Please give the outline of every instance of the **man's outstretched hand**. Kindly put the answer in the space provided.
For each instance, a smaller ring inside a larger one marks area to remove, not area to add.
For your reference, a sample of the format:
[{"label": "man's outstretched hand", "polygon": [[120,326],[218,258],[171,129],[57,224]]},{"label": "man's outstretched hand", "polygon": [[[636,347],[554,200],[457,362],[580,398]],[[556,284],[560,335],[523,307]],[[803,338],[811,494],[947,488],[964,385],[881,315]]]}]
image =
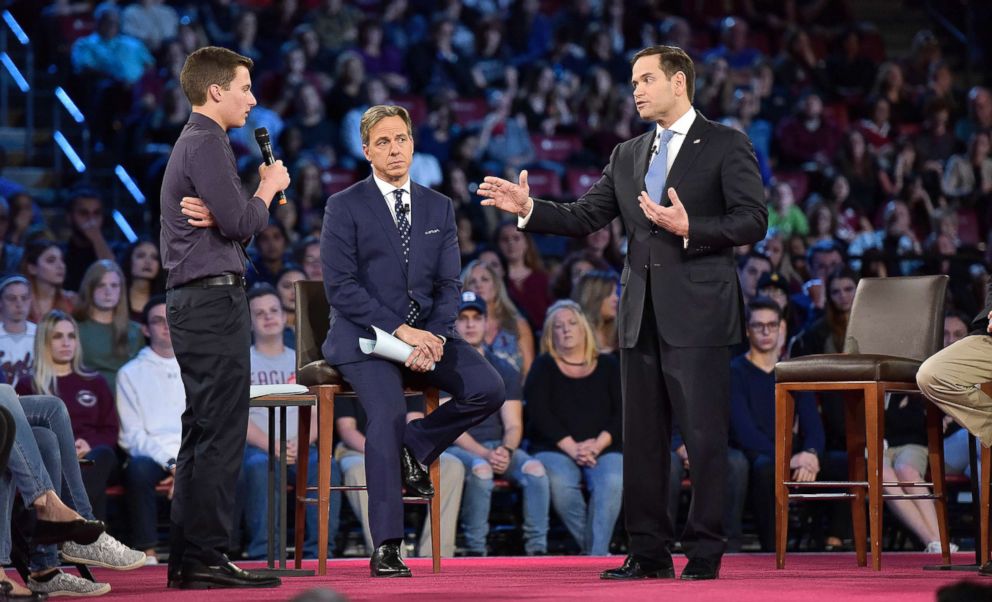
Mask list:
[{"label": "man's outstretched hand", "polygon": [[520,172],[519,183],[514,183],[504,179],[492,176],[486,176],[479,188],[479,195],[485,198],[480,203],[484,206],[493,206],[501,210],[523,217],[527,216],[530,212],[533,202],[530,198],[528,179],[528,172],[524,170]]}]

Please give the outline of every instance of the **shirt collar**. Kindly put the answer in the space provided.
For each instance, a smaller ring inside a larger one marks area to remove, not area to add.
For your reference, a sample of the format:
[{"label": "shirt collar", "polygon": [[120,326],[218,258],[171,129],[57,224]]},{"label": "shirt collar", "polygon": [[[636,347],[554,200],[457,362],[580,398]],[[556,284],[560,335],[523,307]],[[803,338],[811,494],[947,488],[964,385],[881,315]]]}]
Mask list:
[{"label": "shirt collar", "polygon": [[410,188],[411,186],[411,181],[408,176],[403,185],[397,187],[379,178],[373,173],[372,176],[376,185],[384,197],[391,197],[386,200],[393,201],[392,195],[395,190],[400,189],[406,193],[403,200],[406,203],[410,202],[411,194]]},{"label": "shirt collar", "polygon": [[[688,111],[679,118],[668,128],[677,134],[686,135],[694,122],[696,117],[696,112],[694,108],[690,107]],[[661,136],[665,128],[664,129],[659,123],[656,127],[656,138]]]},{"label": "shirt collar", "polygon": [[215,121],[211,118],[203,114],[196,112],[191,112],[188,122],[196,125],[218,136],[226,138],[228,133]]}]

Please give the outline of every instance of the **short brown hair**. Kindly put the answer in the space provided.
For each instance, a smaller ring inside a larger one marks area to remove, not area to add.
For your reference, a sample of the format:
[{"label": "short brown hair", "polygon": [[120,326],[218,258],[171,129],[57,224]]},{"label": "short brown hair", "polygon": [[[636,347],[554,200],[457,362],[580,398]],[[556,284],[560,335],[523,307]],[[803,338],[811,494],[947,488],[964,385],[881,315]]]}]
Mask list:
[{"label": "short brown hair", "polygon": [[249,58],[224,48],[213,46],[208,46],[196,50],[188,56],[180,73],[180,84],[189,102],[194,106],[201,106],[207,103],[207,90],[210,85],[216,84],[227,90],[235,77],[237,66],[243,66],[249,70],[253,67],[253,61]]},{"label": "short brown hair", "polygon": [[407,127],[409,133],[412,138],[412,122],[408,112],[405,108],[395,105],[377,105],[369,108],[363,115],[360,122],[360,132],[362,144],[367,146],[369,142],[370,131],[378,122],[387,117],[398,116],[403,120]]},{"label": "short brown hair", "polygon": [[674,46],[656,45],[641,50],[635,54],[631,60],[631,66],[639,59],[646,56],[658,55],[661,69],[670,80],[679,71],[683,72],[686,79],[686,91],[688,99],[692,103],[694,96],[694,85],[695,77],[693,61],[683,49]]}]

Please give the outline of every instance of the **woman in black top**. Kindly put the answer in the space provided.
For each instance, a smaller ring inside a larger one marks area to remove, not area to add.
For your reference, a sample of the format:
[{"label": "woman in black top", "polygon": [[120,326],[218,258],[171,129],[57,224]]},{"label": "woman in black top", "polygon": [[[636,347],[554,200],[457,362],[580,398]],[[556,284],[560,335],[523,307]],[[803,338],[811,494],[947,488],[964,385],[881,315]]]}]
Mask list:
[{"label": "woman in black top", "polygon": [[[547,313],[542,343],[542,355],[535,361],[527,378],[524,394],[529,420],[528,433],[532,450],[547,469],[551,490],[551,501],[556,511],[584,552],[591,555],[606,555],[621,506],[622,477],[620,372],[618,363],[612,356],[598,353],[595,336],[579,305],[573,301],[563,300],[552,305]],[[589,493],[588,507],[582,491],[583,481]]]}]

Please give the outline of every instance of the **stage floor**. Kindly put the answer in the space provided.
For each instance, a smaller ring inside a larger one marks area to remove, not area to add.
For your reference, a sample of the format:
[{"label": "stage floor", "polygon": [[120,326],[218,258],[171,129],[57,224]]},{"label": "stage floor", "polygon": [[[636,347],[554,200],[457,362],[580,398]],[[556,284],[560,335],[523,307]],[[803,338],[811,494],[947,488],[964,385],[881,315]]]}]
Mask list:
[{"label": "stage floor", "polygon": [[[882,572],[857,567],[853,553],[789,554],[784,571],[775,570],[773,554],[731,554],[724,558],[720,580],[705,582],[658,581],[610,582],[598,579],[599,571],[619,564],[623,557],[536,557],[457,558],[443,560],[443,572],[437,576],[430,572],[430,559],[412,559],[407,562],[415,574],[412,579],[370,579],[367,560],[347,559],[329,561],[328,576],[285,578],[279,589],[187,591],[165,589],[165,566],[148,567],[125,573],[95,569],[96,578],[110,582],[113,590],[102,599],[174,602],[185,600],[235,601],[286,600],[312,588],[327,588],[344,595],[349,600],[400,600],[410,602],[509,600],[583,600],[610,601],[673,600],[739,602],[799,602],[861,600],[903,602],[922,601],[933,602],[937,588],[966,578],[991,587],[992,579],[979,577],[974,572],[924,571],[922,567],[939,561],[939,556],[922,553],[884,553]],[[974,562],[974,553],[957,553],[952,557],[955,564]],[[675,556],[676,572],[685,565],[685,557]],[[249,569],[259,563],[238,563]],[[309,569],[317,563],[307,562]]]}]

